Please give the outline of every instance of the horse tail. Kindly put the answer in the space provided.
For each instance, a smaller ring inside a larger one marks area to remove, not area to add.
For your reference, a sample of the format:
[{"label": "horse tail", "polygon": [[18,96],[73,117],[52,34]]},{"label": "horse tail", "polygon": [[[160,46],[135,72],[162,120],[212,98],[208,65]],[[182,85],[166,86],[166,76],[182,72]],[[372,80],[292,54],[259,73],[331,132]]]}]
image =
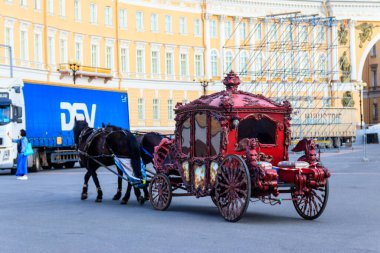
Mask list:
[{"label": "horse tail", "polygon": [[129,145],[131,152],[130,157],[131,155],[131,163],[135,176],[141,178],[142,176],[141,167],[141,163],[140,146],[136,138],[133,134],[129,132],[128,134],[130,141],[129,140]]}]

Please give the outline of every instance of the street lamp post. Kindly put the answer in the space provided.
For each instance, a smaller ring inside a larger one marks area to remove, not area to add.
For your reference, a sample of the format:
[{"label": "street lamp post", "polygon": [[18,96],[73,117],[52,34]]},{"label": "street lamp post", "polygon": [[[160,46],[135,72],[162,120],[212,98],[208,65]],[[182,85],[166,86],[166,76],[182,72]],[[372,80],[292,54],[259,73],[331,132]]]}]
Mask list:
[{"label": "street lamp post", "polygon": [[69,68],[73,73],[73,83],[76,84],[76,73],[79,69],[80,68],[80,64],[77,62],[72,62],[70,63],[69,64]]},{"label": "street lamp post", "polygon": [[211,81],[210,79],[202,78],[203,79],[199,79],[199,81],[201,85],[203,88],[203,95],[205,96],[207,92],[207,88],[209,84]]}]

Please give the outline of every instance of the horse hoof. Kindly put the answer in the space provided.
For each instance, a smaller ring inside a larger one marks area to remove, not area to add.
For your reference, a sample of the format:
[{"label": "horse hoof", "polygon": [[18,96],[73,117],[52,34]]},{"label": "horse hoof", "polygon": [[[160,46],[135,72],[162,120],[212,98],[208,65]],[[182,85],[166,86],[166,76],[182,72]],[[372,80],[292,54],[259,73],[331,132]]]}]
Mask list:
[{"label": "horse hoof", "polygon": [[149,199],[149,195],[148,197],[144,197],[145,202],[146,201],[149,201],[150,197]]},{"label": "horse hoof", "polygon": [[144,197],[139,197],[138,199],[138,203],[141,205],[143,205],[145,201]]},{"label": "horse hoof", "polygon": [[95,202],[100,203],[102,202],[102,199],[100,198],[96,198]]},{"label": "horse hoof", "polygon": [[118,194],[115,194],[112,200],[119,200],[121,198],[121,194],[117,193]]},{"label": "horse hoof", "polygon": [[122,199],[120,203],[122,205],[126,205],[128,202],[128,200]]},{"label": "horse hoof", "polygon": [[86,194],[82,194],[81,196],[81,200],[86,200],[88,197],[88,195]]}]

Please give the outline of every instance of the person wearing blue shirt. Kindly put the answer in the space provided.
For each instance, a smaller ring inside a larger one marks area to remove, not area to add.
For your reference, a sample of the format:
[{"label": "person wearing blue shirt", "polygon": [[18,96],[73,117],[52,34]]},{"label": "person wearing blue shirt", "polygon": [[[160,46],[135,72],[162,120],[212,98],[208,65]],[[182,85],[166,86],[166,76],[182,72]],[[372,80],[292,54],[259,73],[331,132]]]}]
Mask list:
[{"label": "person wearing blue shirt", "polygon": [[27,156],[24,154],[26,150],[28,142],[28,140],[26,136],[26,132],[23,128],[20,131],[20,138],[16,139],[11,138],[8,132],[8,136],[13,140],[11,141],[17,143],[18,158],[17,163],[17,169],[16,173],[17,179],[22,180],[26,180],[28,179],[27,174],[28,173],[27,168]]}]

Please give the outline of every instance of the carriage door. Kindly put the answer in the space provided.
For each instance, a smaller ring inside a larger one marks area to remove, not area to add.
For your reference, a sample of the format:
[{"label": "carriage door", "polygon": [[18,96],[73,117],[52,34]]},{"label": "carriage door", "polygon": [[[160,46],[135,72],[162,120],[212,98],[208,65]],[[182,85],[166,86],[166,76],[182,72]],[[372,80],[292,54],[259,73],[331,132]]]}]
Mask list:
[{"label": "carriage door", "polygon": [[195,132],[194,137],[194,154],[192,166],[193,170],[193,183],[195,191],[204,191],[206,188],[206,174],[207,162],[209,154],[208,137],[208,118],[206,112],[197,112],[194,117],[194,128]]}]

